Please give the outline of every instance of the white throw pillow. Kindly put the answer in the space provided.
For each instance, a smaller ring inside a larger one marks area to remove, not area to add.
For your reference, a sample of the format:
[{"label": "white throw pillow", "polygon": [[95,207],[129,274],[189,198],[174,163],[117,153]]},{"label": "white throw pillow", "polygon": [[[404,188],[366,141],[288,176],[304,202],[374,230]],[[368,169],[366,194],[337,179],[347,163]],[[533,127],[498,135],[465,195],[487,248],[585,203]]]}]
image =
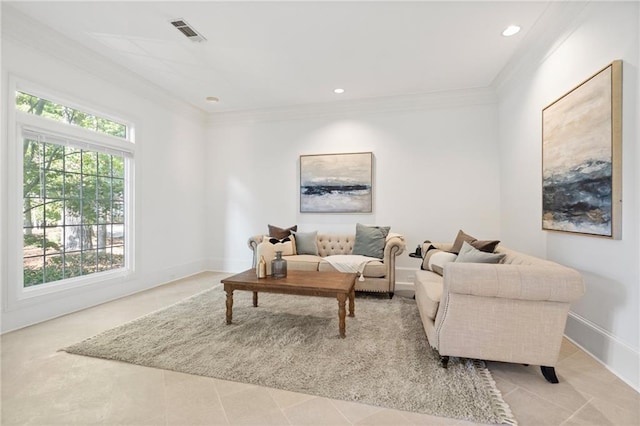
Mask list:
[{"label": "white throw pillow", "polygon": [[281,240],[272,237],[264,236],[263,239],[263,243],[268,243],[274,245],[274,251],[281,251],[283,256],[295,255],[296,253],[295,236],[291,235]]},{"label": "white throw pillow", "polygon": [[430,270],[440,275],[443,275],[444,264],[456,261],[457,257],[456,254],[444,251],[440,251],[433,254],[430,258],[427,267]]}]

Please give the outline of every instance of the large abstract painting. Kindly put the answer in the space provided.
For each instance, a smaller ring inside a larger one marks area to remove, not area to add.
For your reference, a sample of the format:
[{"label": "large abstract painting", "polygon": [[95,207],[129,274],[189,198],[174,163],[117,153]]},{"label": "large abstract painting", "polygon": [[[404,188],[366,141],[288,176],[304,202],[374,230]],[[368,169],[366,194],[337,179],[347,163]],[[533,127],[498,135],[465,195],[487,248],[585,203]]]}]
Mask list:
[{"label": "large abstract painting", "polygon": [[370,151],[365,153],[330,154],[320,155],[306,155],[300,156],[300,211],[304,213],[372,213],[372,171],[373,155]]},{"label": "large abstract painting", "polygon": [[615,61],[545,108],[542,113],[543,171],[543,213],[542,226],[544,230],[562,231],[620,239],[621,235],[621,149],[622,61]]}]

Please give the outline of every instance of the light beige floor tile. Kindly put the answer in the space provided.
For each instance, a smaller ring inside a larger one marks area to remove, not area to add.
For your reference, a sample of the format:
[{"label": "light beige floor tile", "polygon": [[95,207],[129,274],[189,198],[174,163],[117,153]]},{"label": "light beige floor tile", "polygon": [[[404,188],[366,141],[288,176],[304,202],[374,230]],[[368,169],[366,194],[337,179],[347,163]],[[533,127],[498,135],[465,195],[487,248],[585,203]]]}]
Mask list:
[{"label": "light beige floor tile", "polygon": [[398,411],[389,409],[383,409],[355,423],[356,425],[361,426],[393,426],[412,425],[413,423]]},{"label": "light beige floor tile", "polygon": [[229,425],[228,421],[213,379],[206,377],[197,376],[174,372],[166,371],[164,377],[167,425]]},{"label": "light beige floor tile", "polygon": [[[407,412],[402,411],[401,415],[411,422],[411,424],[416,425],[443,426],[447,426],[460,425],[461,421],[457,419],[447,418],[443,417],[431,416],[426,414]],[[473,425],[473,423],[467,423],[468,426]]]},{"label": "light beige floor tile", "polygon": [[594,398],[589,403],[614,424],[619,425],[640,425],[640,395],[634,391],[627,385],[623,383],[614,382],[608,386],[609,392]]},{"label": "light beige floor tile", "polygon": [[561,426],[617,426],[623,426],[629,423],[615,423],[611,421],[592,404],[587,404],[575,413],[566,421]]},{"label": "light beige floor tile", "polygon": [[241,392],[256,388],[259,386],[237,382],[215,379],[213,379],[218,393],[221,397],[231,395],[235,393]]},{"label": "light beige floor tile", "polygon": [[570,417],[574,411],[567,410],[554,405],[532,393],[522,389],[518,389],[505,396],[505,400],[510,406],[514,415],[518,421],[520,426],[530,426],[559,425]]},{"label": "light beige floor tile", "polygon": [[580,351],[580,348],[567,339],[563,339],[561,346],[559,357],[559,361],[575,353]]},{"label": "light beige floor tile", "polygon": [[294,392],[278,389],[269,388],[268,391],[272,397],[276,402],[281,409],[285,409],[290,407],[318,397],[310,395]]},{"label": "light beige floor tile", "polygon": [[286,425],[290,424],[286,417],[271,396],[266,388],[258,387],[253,388],[223,396],[221,396],[221,401],[230,424],[235,425]]},{"label": "light beige floor tile", "polygon": [[336,400],[331,400],[332,404],[352,423],[356,423],[361,420],[378,412],[384,410],[384,408],[371,405],[357,403],[348,401]]},{"label": "light beige floor tile", "polygon": [[498,363],[492,363],[490,370],[495,378],[498,387],[505,395],[512,391],[514,385],[519,388],[524,389],[547,401],[547,402],[568,410],[572,412],[578,410],[586,404],[590,397],[579,391],[567,380],[565,376],[559,374],[559,383],[555,384],[550,383],[543,377],[538,366],[530,366],[526,367],[518,364]]},{"label": "light beige floor tile", "polygon": [[284,413],[292,425],[304,425],[331,426],[348,425],[352,424],[347,419],[328,399],[322,398],[314,398],[306,401],[283,410]]}]

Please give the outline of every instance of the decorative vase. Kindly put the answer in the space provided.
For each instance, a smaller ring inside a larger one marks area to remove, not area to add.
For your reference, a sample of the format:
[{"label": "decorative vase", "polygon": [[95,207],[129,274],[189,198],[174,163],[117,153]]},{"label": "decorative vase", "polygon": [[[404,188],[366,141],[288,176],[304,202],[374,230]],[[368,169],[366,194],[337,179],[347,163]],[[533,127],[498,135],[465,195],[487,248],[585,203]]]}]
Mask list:
[{"label": "decorative vase", "polygon": [[287,264],[286,260],[282,258],[282,251],[275,251],[276,258],[271,261],[271,265],[272,273],[273,278],[282,278],[286,277],[287,273]]},{"label": "decorative vase", "polygon": [[261,255],[257,270],[257,277],[260,278],[265,278],[266,276],[266,262],[263,255],[262,257]]}]

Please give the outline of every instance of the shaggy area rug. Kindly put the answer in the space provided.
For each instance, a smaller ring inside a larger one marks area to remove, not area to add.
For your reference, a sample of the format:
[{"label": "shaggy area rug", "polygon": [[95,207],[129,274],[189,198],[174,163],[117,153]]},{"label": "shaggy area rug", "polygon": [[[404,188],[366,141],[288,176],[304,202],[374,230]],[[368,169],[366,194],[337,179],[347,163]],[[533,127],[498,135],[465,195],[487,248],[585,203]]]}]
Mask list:
[{"label": "shaggy area rug", "polygon": [[485,423],[512,424],[516,422],[484,363],[477,361],[452,359],[447,370],[439,367],[437,354],[429,347],[414,299],[396,297],[391,300],[356,296],[355,317],[346,317],[346,339],[339,338],[337,300],[330,298],[267,294],[259,293],[259,308],[252,307],[252,292],[234,291],[233,324],[227,325],[225,321],[225,293],[220,284],[209,290],[63,349],[69,353],[121,361],[146,366],[217,378],[408,411]]}]

